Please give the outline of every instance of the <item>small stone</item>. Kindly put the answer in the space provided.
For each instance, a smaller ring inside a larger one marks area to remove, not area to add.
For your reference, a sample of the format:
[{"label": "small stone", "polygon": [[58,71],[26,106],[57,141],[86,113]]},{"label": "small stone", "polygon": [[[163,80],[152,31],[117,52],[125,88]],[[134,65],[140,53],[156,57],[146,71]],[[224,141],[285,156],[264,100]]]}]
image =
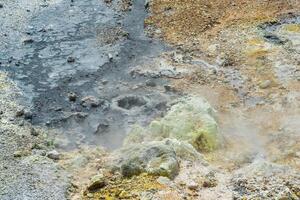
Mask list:
[{"label": "small stone", "polygon": [[14,157],[19,157],[26,156],[30,154],[30,152],[26,150],[18,150],[20,151],[15,151],[13,154]]},{"label": "small stone", "polygon": [[177,90],[175,88],[169,85],[165,85],[164,87],[166,92],[174,92]]},{"label": "small stone", "polygon": [[30,44],[34,42],[35,41],[31,38],[26,38],[23,40],[23,44]]},{"label": "small stone", "polygon": [[156,83],[152,80],[147,80],[146,82],[146,86],[151,87],[155,87],[156,85]]},{"label": "small stone", "polygon": [[73,57],[68,57],[67,60],[68,63],[74,63],[75,62],[75,58]]},{"label": "small stone", "polygon": [[59,160],[60,156],[60,153],[55,150],[53,150],[47,153],[47,157],[54,160]]},{"label": "small stone", "polygon": [[109,61],[112,62],[113,59],[113,55],[109,53],[108,56]]},{"label": "small stone", "polygon": [[32,112],[28,111],[25,111],[24,114],[24,118],[28,120],[31,120],[33,116]]},{"label": "small stone", "polygon": [[57,111],[62,111],[62,107],[56,107],[55,106],[54,111],[59,112]]},{"label": "small stone", "polygon": [[270,87],[272,82],[269,80],[265,80],[267,81],[263,81],[260,85],[261,90],[262,89],[266,89],[266,88]]},{"label": "small stone", "polygon": [[106,184],[106,182],[105,178],[103,174],[99,174],[97,175],[93,177],[92,176],[91,182],[88,187],[87,186],[88,191],[95,191],[95,190],[103,188]]},{"label": "small stone", "polygon": [[14,157],[21,157],[22,156],[22,152],[20,151],[15,151],[13,154]]},{"label": "small stone", "polygon": [[146,0],[144,4],[145,10],[148,10],[150,6],[150,0]]},{"label": "small stone", "polygon": [[102,80],[102,84],[105,85],[108,83],[108,80]]},{"label": "small stone", "polygon": [[23,108],[22,108],[16,111],[16,117],[20,117],[24,115],[25,112]]},{"label": "small stone", "polygon": [[127,192],[123,190],[122,192],[121,190],[121,193],[119,195],[120,198],[123,199],[128,197],[128,193]]},{"label": "small stone", "polygon": [[88,193],[87,196],[89,198],[93,198],[95,196],[91,193]]},{"label": "small stone", "polygon": [[204,180],[203,185],[203,187],[208,188],[216,187],[217,185],[217,180],[214,178],[206,178],[208,179]]},{"label": "small stone", "polygon": [[76,101],[77,97],[77,95],[75,93],[71,92],[69,93],[68,94],[69,101],[73,101],[72,102]]},{"label": "small stone", "polygon": [[198,184],[196,182],[192,181],[188,183],[187,186],[190,190],[197,190],[198,188]]},{"label": "small stone", "polygon": [[37,129],[31,128],[30,132],[32,136],[38,136],[40,134],[35,130]]},{"label": "small stone", "polygon": [[83,97],[85,98],[81,99],[81,105],[85,107],[98,107],[100,104],[99,100],[95,97],[93,96],[86,96],[88,97]]},{"label": "small stone", "polygon": [[161,177],[157,178],[157,181],[159,184],[169,186],[171,184],[171,180],[170,179],[166,177],[160,176]]},{"label": "small stone", "polygon": [[0,4],[0,9],[4,7],[4,5],[2,4]]}]

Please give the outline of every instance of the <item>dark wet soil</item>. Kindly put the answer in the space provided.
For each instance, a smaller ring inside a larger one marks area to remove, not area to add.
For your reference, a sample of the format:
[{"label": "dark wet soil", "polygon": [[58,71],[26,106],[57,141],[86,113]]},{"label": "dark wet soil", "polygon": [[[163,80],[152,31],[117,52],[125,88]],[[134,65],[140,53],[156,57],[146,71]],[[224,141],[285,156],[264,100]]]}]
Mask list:
[{"label": "dark wet soil", "polygon": [[[119,13],[114,6],[110,6],[99,0],[91,0],[71,1],[65,0],[61,1],[44,2],[34,6],[12,2],[7,2],[7,6],[18,9],[20,14],[13,13],[11,9],[3,9],[3,17],[0,21],[4,24],[1,32],[2,44],[0,50],[1,70],[7,71],[12,79],[17,82],[24,92],[22,102],[26,108],[31,110],[32,114],[31,122],[35,125],[47,126],[64,134],[70,142],[62,148],[73,148],[83,143],[101,145],[111,149],[118,147],[130,126],[135,123],[146,123],[152,118],[164,112],[165,106],[157,106],[168,103],[175,94],[161,92],[161,88],[168,82],[161,78],[152,79],[156,84],[156,88],[148,87],[145,82],[152,78],[138,77],[132,77],[129,72],[131,67],[147,62],[158,56],[169,49],[160,42],[144,36],[144,19],[147,13],[144,7],[144,1],[134,0],[131,11]],[[92,96],[100,103],[96,106],[83,106],[81,99],[87,96]],[[68,96],[71,92],[74,96],[72,101]]]}]

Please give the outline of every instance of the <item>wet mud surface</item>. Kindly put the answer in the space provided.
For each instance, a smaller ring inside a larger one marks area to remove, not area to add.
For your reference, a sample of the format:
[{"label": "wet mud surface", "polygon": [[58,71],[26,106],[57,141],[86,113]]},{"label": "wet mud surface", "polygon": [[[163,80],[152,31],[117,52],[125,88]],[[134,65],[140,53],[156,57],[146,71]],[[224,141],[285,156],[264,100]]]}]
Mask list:
[{"label": "wet mud surface", "polygon": [[[145,10],[143,1],[137,1],[133,2],[132,10],[128,12],[118,12],[114,5],[108,5],[101,1],[92,0],[93,1],[47,1],[31,5],[26,3],[8,2],[4,6],[1,20],[3,24],[1,32],[1,70],[8,72],[11,79],[17,82],[24,92],[23,106],[32,112],[31,122],[36,125],[45,125],[52,129],[56,129],[64,134],[70,142],[62,148],[74,148],[79,143],[100,144],[112,149],[118,147],[121,143],[127,128],[133,123],[145,123],[155,116],[159,116],[164,110],[166,104],[173,95],[163,92],[163,85],[168,82],[160,78],[143,77],[130,75],[130,68],[142,63],[146,63],[169,49],[160,42],[146,37],[144,33],[144,24],[143,20],[147,14]],[[91,97],[95,105],[84,105],[84,97]],[[150,87],[145,84],[148,80],[154,83],[155,87]],[[16,9],[16,13],[11,13],[11,9]]]}]

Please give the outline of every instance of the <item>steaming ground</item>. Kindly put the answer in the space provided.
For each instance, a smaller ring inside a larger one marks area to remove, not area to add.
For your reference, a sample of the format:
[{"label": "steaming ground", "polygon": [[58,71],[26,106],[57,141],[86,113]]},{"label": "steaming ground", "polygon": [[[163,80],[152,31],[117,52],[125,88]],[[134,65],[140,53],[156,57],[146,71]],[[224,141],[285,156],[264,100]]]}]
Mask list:
[{"label": "steaming ground", "polygon": [[[0,3],[0,89],[1,132],[0,137],[0,199],[100,199],[101,190],[94,193],[86,190],[92,176],[106,173],[106,165],[110,164],[110,157],[115,150],[121,148],[124,138],[134,125],[148,126],[153,120],[162,118],[180,97],[193,95],[205,98],[216,111],[216,118],[222,143],[214,152],[201,152],[202,163],[180,162],[180,173],[173,181],[157,177],[138,176],[132,179],[119,180],[113,176],[104,192],[111,186],[120,189],[115,193],[128,193],[127,199],[166,199],[171,195],[173,199],[276,199],[285,190],[289,192],[287,198],[296,199],[300,196],[298,180],[300,165],[299,147],[300,113],[300,59],[300,22],[298,4],[291,2],[270,1],[261,4],[257,1],[250,1],[245,4],[241,1],[174,1],[164,0],[140,1],[115,0],[111,1],[87,0],[11,1],[5,0]],[[141,189],[140,196],[135,198],[133,188]],[[265,7],[269,7],[268,12],[261,12]],[[196,14],[192,8],[200,8]],[[254,11],[245,15],[247,9]]]}]

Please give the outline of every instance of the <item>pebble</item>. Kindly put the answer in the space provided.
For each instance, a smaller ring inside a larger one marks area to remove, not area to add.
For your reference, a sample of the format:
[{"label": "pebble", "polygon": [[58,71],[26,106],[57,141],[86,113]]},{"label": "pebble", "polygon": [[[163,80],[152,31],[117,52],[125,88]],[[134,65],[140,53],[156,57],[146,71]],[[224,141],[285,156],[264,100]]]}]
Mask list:
[{"label": "pebble", "polygon": [[24,109],[20,109],[16,111],[16,117],[20,117],[24,115],[25,112]]},{"label": "pebble", "polygon": [[98,107],[100,104],[99,100],[95,97],[93,96],[88,96],[81,99],[81,105],[85,107]]},{"label": "pebble", "polygon": [[77,97],[77,96],[74,92],[70,92],[69,94],[68,92],[68,97],[69,101],[73,101],[72,102],[76,101]]},{"label": "pebble", "polygon": [[47,157],[54,160],[59,160],[60,158],[60,153],[55,150],[51,150],[53,151],[50,151],[47,153]]},{"label": "pebble", "polygon": [[269,80],[265,80],[267,81],[263,81],[260,85],[261,90],[262,89],[266,89],[266,88],[270,87],[272,82]]},{"label": "pebble", "polygon": [[175,88],[169,85],[165,85],[164,88],[166,92],[174,92],[177,90]]},{"label": "pebble", "polygon": [[26,156],[30,154],[30,152],[26,150],[18,150],[20,151],[15,151],[13,154],[14,157],[19,157]]},{"label": "pebble", "polygon": [[24,111],[24,118],[28,120],[31,120],[33,116],[32,112],[28,111]]},{"label": "pebble", "polygon": [[34,42],[35,41],[31,38],[26,38],[23,40],[23,44],[30,44]]},{"label": "pebble", "polygon": [[194,190],[198,189],[198,184],[196,182],[192,181],[188,183],[187,186],[189,189]]},{"label": "pebble", "polygon": [[105,85],[108,83],[108,80],[102,80],[102,84]]},{"label": "pebble", "polygon": [[40,134],[35,130],[37,129],[31,128],[30,132],[32,136],[38,136]]},{"label": "pebble", "polygon": [[109,53],[108,56],[109,61],[112,62],[113,59],[113,55]]},{"label": "pebble", "polygon": [[0,8],[3,8],[5,6],[2,4],[0,4]]},{"label": "pebble", "polygon": [[152,80],[147,80],[146,82],[146,86],[151,87],[156,87],[156,83]]},{"label": "pebble", "polygon": [[157,182],[162,185],[166,185],[167,186],[171,184],[171,180],[170,179],[166,177],[160,176],[161,177],[157,178]]},{"label": "pebble", "polygon": [[68,57],[67,60],[68,63],[74,63],[75,62],[75,58],[73,57]]},{"label": "pebble", "polygon": [[96,176],[92,177],[91,182],[88,187],[87,186],[88,191],[93,191],[101,188],[105,186],[106,185],[106,181],[104,175],[102,174],[97,174],[99,175],[94,175]]}]

